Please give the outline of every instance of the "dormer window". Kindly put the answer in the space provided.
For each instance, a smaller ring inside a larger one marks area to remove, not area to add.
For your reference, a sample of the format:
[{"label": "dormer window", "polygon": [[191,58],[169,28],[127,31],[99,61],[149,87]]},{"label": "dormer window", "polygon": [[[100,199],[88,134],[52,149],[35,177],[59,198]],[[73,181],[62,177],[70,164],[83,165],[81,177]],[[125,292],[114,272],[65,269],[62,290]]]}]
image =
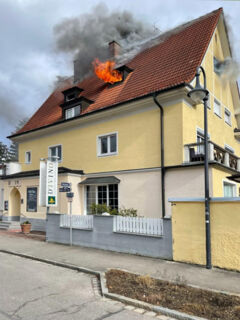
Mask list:
[{"label": "dormer window", "polygon": [[80,93],[84,90],[78,87],[74,86],[75,87],[72,87],[66,90],[62,91],[62,92],[64,96],[64,101],[65,103],[71,101],[72,101],[78,98]]},{"label": "dormer window", "polygon": [[65,110],[65,119],[69,119],[75,117],[79,115],[81,111],[81,106],[79,105],[76,106]]},{"label": "dormer window", "polygon": [[66,95],[66,101],[70,101],[75,99],[76,98],[76,94],[74,93]]}]

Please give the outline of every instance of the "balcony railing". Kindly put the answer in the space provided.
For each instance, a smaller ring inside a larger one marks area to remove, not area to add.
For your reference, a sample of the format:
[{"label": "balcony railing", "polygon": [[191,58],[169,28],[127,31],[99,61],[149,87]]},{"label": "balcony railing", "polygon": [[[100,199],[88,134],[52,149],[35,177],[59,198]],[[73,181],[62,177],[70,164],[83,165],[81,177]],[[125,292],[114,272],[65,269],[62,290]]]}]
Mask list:
[{"label": "balcony railing", "polygon": [[[221,147],[211,141],[209,141],[209,161],[215,161],[224,165],[237,171],[240,171],[240,160],[237,156]],[[200,142],[202,143],[196,143],[188,144],[184,146],[184,163],[204,161],[204,142]]]}]

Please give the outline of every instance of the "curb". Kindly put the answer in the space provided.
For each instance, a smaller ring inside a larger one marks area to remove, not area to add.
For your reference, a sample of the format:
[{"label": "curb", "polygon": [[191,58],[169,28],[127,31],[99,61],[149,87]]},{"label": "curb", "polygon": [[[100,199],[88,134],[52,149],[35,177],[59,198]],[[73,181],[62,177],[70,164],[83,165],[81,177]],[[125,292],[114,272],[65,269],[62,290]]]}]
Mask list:
[{"label": "curb", "polygon": [[33,256],[12,251],[0,249],[0,253],[10,254],[28,259],[45,263],[52,265],[61,267],[81,272],[88,274],[95,275],[99,279],[100,283],[101,294],[105,297],[140,308],[162,314],[168,316],[173,317],[180,320],[207,320],[207,319],[194,316],[190,315],[170,309],[158,306],[153,305],[148,303],[133,299],[113,293],[109,293],[106,283],[105,273],[96,271],[89,269],[65,263],[63,263],[52,260],[40,258]]}]

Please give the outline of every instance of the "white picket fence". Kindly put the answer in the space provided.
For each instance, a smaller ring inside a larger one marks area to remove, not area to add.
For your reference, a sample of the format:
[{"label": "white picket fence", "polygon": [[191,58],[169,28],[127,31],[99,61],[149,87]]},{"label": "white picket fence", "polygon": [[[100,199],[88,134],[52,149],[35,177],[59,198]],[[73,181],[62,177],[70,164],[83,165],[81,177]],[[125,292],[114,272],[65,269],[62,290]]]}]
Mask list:
[{"label": "white picket fence", "polygon": [[121,232],[138,234],[147,235],[158,236],[162,236],[163,234],[163,220],[158,218],[147,218],[131,217],[115,216],[114,218],[113,227],[113,231],[116,232]]},{"label": "white picket fence", "polygon": [[[82,216],[78,215],[72,215],[72,228],[81,229],[93,229],[93,216],[91,215]],[[70,228],[70,215],[68,215],[64,214],[66,215],[61,215],[60,220],[60,227],[65,227]]]}]

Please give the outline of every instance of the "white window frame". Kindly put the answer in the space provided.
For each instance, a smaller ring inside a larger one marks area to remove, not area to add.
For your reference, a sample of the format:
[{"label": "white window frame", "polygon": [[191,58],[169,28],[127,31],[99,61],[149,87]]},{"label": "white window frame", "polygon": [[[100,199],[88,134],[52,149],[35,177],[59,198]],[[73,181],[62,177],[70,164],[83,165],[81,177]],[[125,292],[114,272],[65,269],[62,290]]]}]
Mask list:
[{"label": "white window frame", "polygon": [[237,197],[237,183],[231,182],[229,180],[223,179],[223,184],[222,182],[223,188],[223,197],[225,197],[224,192],[224,184],[226,184],[230,185],[234,187],[233,197]]},{"label": "white window frame", "polygon": [[[29,150],[25,152],[25,164],[31,164],[32,160],[32,152]],[[28,155],[29,153],[30,155],[30,160],[29,162]]]},{"label": "white window frame", "polygon": [[[110,132],[112,133],[108,133],[100,135],[97,136],[97,156],[100,157],[110,156],[114,155],[118,155],[118,132]],[[111,135],[116,135],[116,151],[114,152],[110,152],[110,136],[113,136]],[[108,138],[107,142],[107,146],[108,152],[103,154],[101,152],[101,138],[103,138],[106,137]]]},{"label": "white window frame", "polygon": [[[222,118],[222,108],[221,103],[218,99],[214,98],[214,107],[213,105],[214,114],[218,116],[220,118]],[[219,107],[220,113],[218,114],[215,109],[215,104],[219,105]]]},{"label": "white window frame", "polygon": [[[103,183],[94,185],[95,187],[96,203],[97,205],[98,203],[98,186],[107,186],[107,204],[105,205],[109,206],[109,184]],[[84,188],[84,215],[87,215],[87,186],[89,185],[85,185]],[[119,206],[119,186],[118,188],[118,208]]]},{"label": "white window frame", "polygon": [[[81,111],[81,105],[79,105],[81,104],[77,105],[73,107],[65,109],[65,119],[70,119],[75,117],[79,115],[80,115]],[[76,108],[80,107],[78,108],[80,108],[79,114],[76,115],[75,112]],[[71,111],[71,116],[68,116],[67,118],[67,112],[68,112]]]},{"label": "white window frame", "polygon": [[[225,106],[224,111],[224,119],[225,123],[226,123],[230,126],[232,126],[232,116],[231,111],[227,108]],[[226,111],[228,114],[229,112],[230,122],[227,121],[226,116]]]},{"label": "white window frame", "polygon": [[63,149],[62,144],[58,144],[54,145],[48,146],[48,157],[51,157],[51,148],[58,147],[60,146],[61,148],[61,154],[62,158],[57,160],[59,161],[57,162],[61,163],[63,160]]}]

